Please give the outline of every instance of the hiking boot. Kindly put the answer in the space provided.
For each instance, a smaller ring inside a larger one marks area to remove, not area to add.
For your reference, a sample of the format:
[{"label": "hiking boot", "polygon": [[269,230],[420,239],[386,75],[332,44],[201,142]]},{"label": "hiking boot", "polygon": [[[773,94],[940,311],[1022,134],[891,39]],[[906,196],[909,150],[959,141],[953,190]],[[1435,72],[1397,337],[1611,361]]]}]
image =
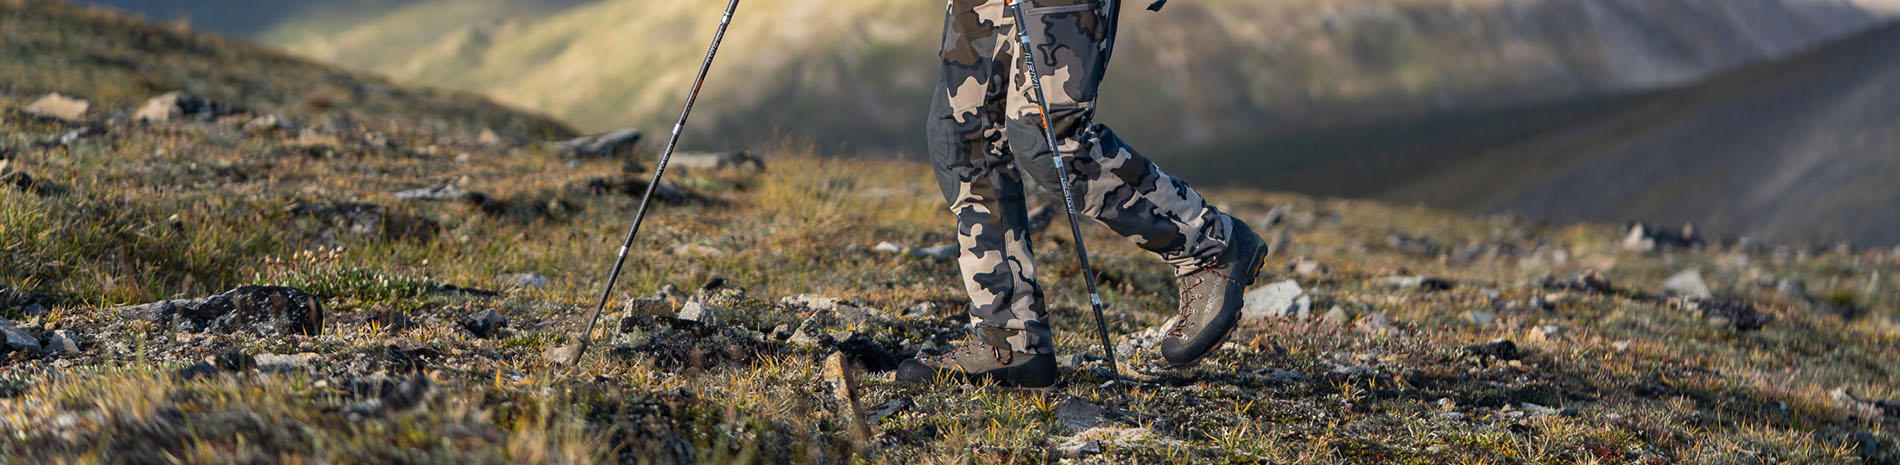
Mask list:
[{"label": "hiking boot", "polygon": [[1269,246],[1241,221],[1230,220],[1232,234],[1226,249],[1213,264],[1203,266],[1195,272],[1176,278],[1180,292],[1180,307],[1174,324],[1169,327],[1160,345],[1163,358],[1177,368],[1191,366],[1205,357],[1226,340],[1238,323],[1246,287],[1253,283],[1269,251]]},{"label": "hiking boot", "polygon": [[[987,334],[985,338],[973,338],[947,353],[936,355],[923,355],[903,361],[897,369],[896,381],[914,383],[930,382],[941,377],[948,379],[965,379],[973,382],[984,379],[992,380],[1004,386],[1030,388],[1046,388],[1054,385],[1059,377],[1054,354],[1036,354],[1013,351],[1005,347],[982,342],[995,336]],[[983,328],[982,333],[1003,333],[1005,339],[1009,330]]]}]

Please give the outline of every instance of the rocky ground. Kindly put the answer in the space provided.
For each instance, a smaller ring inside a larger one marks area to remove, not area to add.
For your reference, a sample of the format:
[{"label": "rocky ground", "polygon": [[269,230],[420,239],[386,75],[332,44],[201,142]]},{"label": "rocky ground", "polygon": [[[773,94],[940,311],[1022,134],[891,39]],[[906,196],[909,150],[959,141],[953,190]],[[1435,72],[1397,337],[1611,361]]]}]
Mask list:
[{"label": "rocky ground", "polygon": [[[1163,369],[1152,345],[1176,298],[1167,269],[1098,227],[1088,230],[1129,387],[1109,387],[1064,227],[1037,236],[1063,363],[1063,383],[1049,390],[890,382],[896,360],[956,339],[968,317],[948,246],[952,227],[924,164],[839,157],[794,142],[740,154],[707,154],[670,175],[586,359],[567,364],[647,173],[636,139],[625,133],[563,143],[483,121],[522,121],[478,112],[438,124],[392,112],[336,118],[360,107],[234,101],[150,88],[139,100],[95,97],[111,80],[57,90],[47,72],[0,63],[0,72],[38,78],[0,90],[0,463],[840,463],[1899,463],[1900,250],[1729,242],[1670,228],[1535,224],[1505,216],[1476,218],[1421,208],[1240,190],[1207,193],[1278,244],[1270,274],[1250,294],[1247,321],[1223,350],[1192,370]],[[379,108],[414,108],[402,91],[365,100]]]}]

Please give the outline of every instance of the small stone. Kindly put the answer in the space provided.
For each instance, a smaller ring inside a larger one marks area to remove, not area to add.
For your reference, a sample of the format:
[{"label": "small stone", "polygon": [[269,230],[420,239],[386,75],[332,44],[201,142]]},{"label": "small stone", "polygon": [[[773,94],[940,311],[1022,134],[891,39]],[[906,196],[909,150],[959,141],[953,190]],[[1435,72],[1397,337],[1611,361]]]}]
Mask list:
[{"label": "small stone", "polygon": [[915,405],[914,401],[907,397],[897,397],[872,407],[867,412],[867,420],[876,423],[907,410]]},{"label": "small stone", "polygon": [[910,247],[897,244],[890,242],[881,242],[872,249],[877,252],[897,254],[908,253],[910,249]]},{"label": "small stone", "polygon": [[1304,319],[1310,315],[1312,303],[1310,297],[1306,295],[1297,282],[1290,280],[1284,280],[1246,292],[1242,313],[1243,318],[1254,319],[1276,317]]},{"label": "small stone", "polygon": [[278,131],[294,132],[299,130],[297,124],[285,118],[273,114],[259,116],[248,121],[243,127],[244,131],[255,133],[264,133]]},{"label": "small stone", "polygon": [[35,114],[70,121],[77,121],[83,118],[90,107],[89,101],[71,98],[58,93],[51,93],[29,104],[25,111]]},{"label": "small stone", "polygon": [[1302,258],[1295,261],[1292,267],[1292,271],[1297,275],[1311,277],[1323,275],[1327,273],[1328,269],[1319,262],[1309,259]]},{"label": "small stone", "polygon": [[1551,416],[1573,416],[1577,415],[1577,411],[1573,408],[1566,408],[1560,409],[1548,407],[1527,402],[1521,404],[1525,412],[1538,415]]},{"label": "small stone", "polygon": [[1454,287],[1453,283],[1443,279],[1420,276],[1392,276],[1377,279],[1374,283],[1386,287],[1404,289],[1418,289],[1431,291],[1448,290]]},{"label": "small stone", "polygon": [[237,113],[232,109],[180,91],[174,91],[147,100],[135,114],[134,120],[142,122],[168,122],[187,117],[192,117],[204,121],[208,121]]},{"label": "small stone", "polygon": [[1332,374],[1341,376],[1354,377],[1373,377],[1377,376],[1377,370],[1371,366],[1365,365],[1352,365],[1348,366],[1340,366],[1336,367],[1332,370]]},{"label": "small stone", "polygon": [[1076,397],[1071,396],[1058,403],[1054,409],[1054,414],[1059,425],[1070,431],[1081,431],[1112,424],[1112,420],[1108,417],[1109,411],[1105,408],[1093,404]]},{"label": "small stone", "polygon": [[913,253],[917,256],[925,258],[950,259],[956,259],[958,256],[958,247],[951,245],[938,245],[914,250]]},{"label": "small stone", "polygon": [[1466,415],[1459,412],[1439,412],[1433,415],[1434,417],[1442,420],[1453,421],[1461,421],[1466,419]]},{"label": "small stone", "polygon": [[575,357],[578,352],[578,345],[571,344],[547,348],[541,352],[543,360],[552,365],[565,365],[574,362]]},{"label": "small stone", "polygon": [[1713,296],[1712,292],[1704,280],[1699,270],[1691,269],[1681,272],[1667,279],[1663,284],[1664,292],[1670,295],[1700,299],[1707,299]]},{"label": "small stone", "polygon": [[935,317],[938,312],[942,310],[943,305],[935,302],[922,302],[907,309],[904,313],[905,317],[914,319]]},{"label": "small stone", "polygon": [[477,142],[484,145],[497,146],[508,146],[517,145],[510,141],[491,129],[485,129],[478,135]]},{"label": "small stone", "polygon": [[833,396],[841,410],[839,414],[849,419],[853,434],[860,441],[869,439],[871,435],[868,423],[868,416],[862,407],[860,401],[859,368],[841,352],[835,352],[825,359],[823,374],[825,382],[829,385]]},{"label": "small stone", "polygon": [[1632,342],[1628,340],[1619,340],[1621,341],[1616,341],[1611,344],[1613,349],[1619,352],[1624,352],[1629,350],[1631,346]]},{"label": "small stone", "polygon": [[494,278],[494,282],[499,286],[506,287],[540,289],[546,288],[550,282],[549,278],[543,275],[531,273],[515,273],[513,274],[505,274],[499,275]]},{"label": "small stone", "polygon": [[1492,358],[1499,360],[1516,360],[1521,357],[1515,343],[1507,339],[1498,339],[1487,343],[1469,346],[1465,347],[1466,352],[1476,356]]},{"label": "small stone", "polygon": [[1457,406],[1456,402],[1449,398],[1439,398],[1434,404],[1437,409],[1444,411],[1456,410]]},{"label": "small stone", "polygon": [[243,372],[259,367],[255,357],[238,351],[228,351],[219,354],[214,357],[212,361],[220,370],[228,372]]},{"label": "small stone", "polygon": [[1387,316],[1381,312],[1373,312],[1362,317],[1354,324],[1359,331],[1375,334],[1390,334],[1396,332],[1396,328],[1391,324]]},{"label": "small stone", "polygon": [[1537,343],[1549,343],[1556,342],[1563,336],[1563,327],[1555,325],[1545,325],[1531,328],[1528,332],[1528,340]]},{"label": "small stone", "polygon": [[475,193],[451,184],[442,184],[433,187],[413,189],[396,192],[391,195],[399,199],[408,200],[441,201],[466,201]]},{"label": "small stone", "polygon": [[1464,313],[1461,318],[1470,323],[1477,326],[1487,326],[1496,320],[1496,314],[1487,311],[1474,309]]},{"label": "small stone", "polygon": [[216,375],[219,371],[217,367],[207,362],[201,361],[194,364],[181,368],[174,373],[179,378],[187,381],[203,377]]},{"label": "small stone", "polygon": [[1057,446],[1066,456],[1078,458],[1099,455],[1102,451],[1102,445],[1101,441],[1078,437],[1069,440]]},{"label": "small stone", "polygon": [[500,330],[508,326],[509,321],[496,310],[490,309],[482,312],[465,316],[457,320],[458,324],[478,338],[487,339],[498,335]]},{"label": "small stone", "polygon": [[1301,383],[1310,382],[1312,379],[1297,371],[1278,369],[1267,369],[1254,372],[1254,374],[1283,383]]},{"label": "small stone", "polygon": [[0,318],[0,335],[3,335],[6,348],[16,351],[22,351],[35,354],[41,352],[42,348],[37,338],[4,318]]},{"label": "small stone", "polygon": [[553,143],[549,146],[557,152],[569,158],[623,158],[631,156],[642,136],[639,131],[632,129],[622,129],[616,131]]},{"label": "small stone", "polygon": [[377,313],[371,317],[370,322],[379,328],[383,334],[393,334],[412,329],[418,326],[406,313],[399,311],[386,309]]},{"label": "small stone", "polygon": [[80,352],[78,345],[68,330],[56,330],[49,336],[44,348],[49,352],[65,354],[76,354]]},{"label": "small stone", "polygon": [[1334,306],[1326,313],[1321,318],[1321,320],[1333,325],[1339,326],[1343,326],[1353,321],[1353,316],[1348,312],[1339,306]]},{"label": "small stone", "polygon": [[676,315],[675,318],[682,320],[693,321],[709,325],[718,325],[720,320],[713,307],[707,305],[698,299],[692,299],[687,302]]}]

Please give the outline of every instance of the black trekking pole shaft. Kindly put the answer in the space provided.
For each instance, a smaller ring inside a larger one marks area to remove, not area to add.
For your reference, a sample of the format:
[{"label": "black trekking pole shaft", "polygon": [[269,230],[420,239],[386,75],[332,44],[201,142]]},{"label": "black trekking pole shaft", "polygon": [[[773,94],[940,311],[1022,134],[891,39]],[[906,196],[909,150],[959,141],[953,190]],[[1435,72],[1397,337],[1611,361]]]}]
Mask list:
[{"label": "black trekking pole shaft", "polygon": [[1075,247],[1083,273],[1094,315],[1097,321],[1105,357],[1111,369],[1113,384],[1120,385],[1121,379],[1112,341],[1104,314],[1103,303],[1098,292],[1092,267],[1086,247],[1069,177],[1050,119],[1046,96],[1035,58],[1034,44],[1027,30],[1029,26],[1024,13],[1023,0],[1009,0],[1017,22],[1016,27],[1035,94],[1045,137],[1051,151],[1071,227]]},{"label": "black trekking pole shaft", "polygon": [[700,93],[712,63],[740,0],[729,0],[712,42],[700,67],[689,95],[642,198],[627,234],[618,252],[596,307],[585,329],[581,334],[580,344],[573,358],[573,363],[577,365],[586,352],[591,342],[594,329],[602,312],[623,269],[624,263],[666,170],[667,165],[680,140],[682,132]]}]

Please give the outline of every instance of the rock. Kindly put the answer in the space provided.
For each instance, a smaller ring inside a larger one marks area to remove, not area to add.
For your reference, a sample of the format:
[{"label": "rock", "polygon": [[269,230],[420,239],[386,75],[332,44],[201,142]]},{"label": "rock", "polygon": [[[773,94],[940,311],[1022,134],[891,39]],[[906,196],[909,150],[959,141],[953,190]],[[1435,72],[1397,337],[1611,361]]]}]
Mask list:
[{"label": "rock", "polygon": [[714,325],[719,324],[720,320],[716,312],[713,307],[706,304],[700,299],[695,298],[690,300],[680,309],[675,318],[683,320],[699,322],[703,324]]},{"label": "rock", "polygon": [[867,410],[867,420],[876,423],[907,410],[914,406],[915,402],[911,399],[907,397],[897,397],[872,407]]},{"label": "rock", "polygon": [[1652,251],[1660,249],[1686,249],[1700,247],[1704,243],[1693,224],[1685,224],[1682,228],[1674,230],[1665,229],[1639,222],[1630,224],[1624,237],[1620,243],[1621,247],[1627,250],[1640,251]]},{"label": "rock", "polygon": [[77,121],[82,119],[90,107],[89,101],[71,98],[57,93],[51,93],[29,104],[25,111],[35,114],[70,121]]},{"label": "rock", "polygon": [[1085,364],[1096,359],[1086,354],[1065,354],[1057,357],[1058,368],[1072,370],[1079,369]]},{"label": "rock", "polygon": [[1561,326],[1553,325],[1546,325],[1530,328],[1527,339],[1535,343],[1552,343],[1557,342],[1563,337],[1563,330]]},{"label": "rock", "polygon": [[147,100],[135,114],[134,120],[142,122],[169,122],[187,117],[207,121],[237,113],[234,109],[179,91],[174,91]]},{"label": "rock", "polygon": [[69,147],[77,143],[86,139],[105,135],[108,133],[104,128],[89,125],[66,132],[49,145],[56,147]]},{"label": "rock", "polygon": [[1176,323],[1176,319],[1172,319],[1162,324],[1116,338],[1117,344],[1115,352],[1120,359],[1130,359],[1136,352],[1151,349],[1157,346],[1166,334],[1166,329]]},{"label": "rock", "polygon": [[574,358],[578,353],[578,345],[571,344],[547,348],[541,354],[544,361],[552,365],[565,365],[574,362]]},{"label": "rock", "polygon": [[1293,262],[1290,267],[1293,273],[1302,276],[1313,277],[1326,274],[1328,270],[1325,266],[1318,262],[1310,259],[1301,258]]},{"label": "rock", "polygon": [[1496,315],[1488,311],[1473,309],[1465,312],[1460,318],[1476,326],[1485,326],[1489,325],[1496,320]]},{"label": "rock", "polygon": [[549,278],[543,275],[532,273],[515,273],[498,275],[494,279],[494,283],[499,286],[506,287],[528,289],[543,289],[547,287],[550,282]]},{"label": "rock", "polygon": [[860,441],[868,440],[871,436],[868,417],[860,402],[861,393],[859,368],[842,353],[832,353],[824,362],[823,377],[840,409],[839,415],[847,418],[852,428],[853,435]]},{"label": "rock", "polygon": [[909,252],[910,248],[909,247],[889,242],[881,242],[872,249],[877,252],[899,254]]},{"label": "rock", "polygon": [[1264,369],[1253,373],[1260,376],[1282,383],[1304,383],[1312,381],[1309,377],[1297,371],[1278,369]]},{"label": "rock", "polygon": [[508,326],[509,321],[495,309],[491,309],[465,316],[457,320],[457,324],[464,328],[477,338],[486,339],[498,336],[500,331]]},{"label": "rock", "polygon": [[1731,326],[1740,331],[1749,331],[1758,330],[1775,320],[1773,315],[1760,312],[1752,303],[1737,299],[1707,299],[1682,302],[1684,307],[1697,312],[1703,317],[1718,324]]},{"label": "rock", "polygon": [[1784,278],[1776,281],[1775,286],[1776,291],[1784,295],[1792,297],[1803,298],[1807,297],[1807,287],[1803,281]]},{"label": "rock", "polygon": [[1462,421],[1467,417],[1464,413],[1458,412],[1439,412],[1434,414],[1434,417],[1442,420],[1453,421]]},{"label": "rock", "polygon": [[131,312],[142,318],[171,325],[175,329],[190,331],[207,331],[224,334],[243,331],[262,336],[271,336],[296,334],[317,335],[322,333],[324,326],[324,312],[319,298],[294,288],[270,286],[244,286],[198,301],[169,301],[157,303],[142,309],[135,308]]},{"label": "rock", "polygon": [[1423,238],[1413,237],[1401,234],[1392,234],[1387,237],[1387,244],[1391,249],[1407,255],[1420,256],[1436,256],[1442,248],[1437,242],[1429,238]]},{"label": "rock", "polygon": [[1114,424],[1108,409],[1095,405],[1076,397],[1070,396],[1057,404],[1053,410],[1056,420],[1060,426],[1072,432],[1077,432],[1103,426],[1109,426]]},{"label": "rock", "polygon": [[1518,360],[1521,356],[1515,343],[1507,339],[1498,339],[1487,343],[1469,346],[1464,349],[1467,353],[1480,357],[1492,358],[1499,360]]},{"label": "rock", "polygon": [[550,147],[557,152],[569,158],[626,158],[631,156],[642,136],[639,131],[632,129],[622,129],[616,131],[552,143]]},{"label": "rock", "polygon": [[1559,291],[1565,290],[1599,294],[1612,294],[1617,292],[1612,282],[1603,274],[1591,268],[1582,272],[1572,279],[1566,280],[1547,275],[1539,279],[1538,285],[1546,290]]},{"label": "rock", "polygon": [[4,318],[0,318],[0,336],[4,336],[4,345],[8,350],[26,352],[32,354],[36,354],[42,351],[38,338]]},{"label": "rock", "polygon": [[943,259],[956,259],[959,253],[957,247],[952,245],[940,245],[914,250],[913,253],[919,257]]},{"label": "rock", "polygon": [[1374,312],[1361,317],[1355,324],[1356,329],[1363,332],[1375,334],[1391,334],[1397,331],[1383,312]]},{"label": "rock", "polygon": [[862,328],[889,323],[889,318],[877,312],[844,303],[839,299],[808,294],[782,299],[780,304],[810,309],[811,313],[807,317],[795,330],[790,342],[801,344],[815,344],[823,341],[832,331],[841,331],[847,328]]},{"label": "rock", "polygon": [[1435,407],[1442,411],[1451,411],[1457,408],[1457,403],[1449,398],[1439,398],[1434,404]]},{"label": "rock", "polygon": [[1329,324],[1342,327],[1353,322],[1354,316],[1342,307],[1338,306],[1334,306],[1329,311],[1322,315],[1321,320]]},{"label": "rock", "polygon": [[1377,376],[1378,372],[1376,368],[1366,365],[1352,365],[1348,366],[1338,366],[1333,369],[1331,373],[1339,376],[1364,378]]},{"label": "rock", "polygon": [[0,186],[10,187],[21,191],[30,193],[39,191],[39,187],[35,179],[31,176],[24,172],[18,171],[0,173]]},{"label": "rock", "polygon": [[259,370],[283,372],[307,369],[319,356],[313,353],[285,354],[267,354],[255,355],[255,365]]},{"label": "rock", "polygon": [[49,353],[68,354],[76,354],[80,352],[79,346],[76,341],[68,330],[55,330],[48,338],[43,348]]},{"label": "rock", "polygon": [[484,145],[510,147],[520,145],[519,141],[505,137],[490,129],[485,128],[477,137],[477,142]]},{"label": "rock", "polygon": [[1246,292],[1242,309],[1242,317],[1246,319],[1255,319],[1273,317],[1279,317],[1303,319],[1309,317],[1311,312],[1312,302],[1297,282],[1290,280],[1284,280]]},{"label": "rock", "polygon": [[422,188],[401,191],[391,194],[399,199],[408,200],[441,201],[467,201],[474,197],[475,193],[450,184],[442,184],[434,187]]},{"label": "rock", "polygon": [[661,298],[635,298],[629,300],[623,305],[622,314],[631,315],[672,316],[677,317],[679,313],[673,303]]},{"label": "rock", "polygon": [[1678,273],[1667,279],[1663,284],[1663,289],[1666,294],[1699,299],[1707,299],[1713,296],[1712,291],[1703,279],[1699,270],[1689,269]]},{"label": "rock", "polygon": [[1102,454],[1102,445],[1101,441],[1077,437],[1068,440],[1057,446],[1066,456],[1079,458]]},{"label": "rock", "polygon": [[183,367],[174,372],[175,376],[183,380],[189,380],[216,375],[220,371],[216,366],[207,362],[201,361],[194,364]]},{"label": "rock", "polygon": [[1453,283],[1443,279],[1420,276],[1393,276],[1376,279],[1375,283],[1385,287],[1405,289],[1419,289],[1435,291],[1442,290],[1448,290],[1454,287]]},{"label": "rock", "polygon": [[1633,341],[1625,340],[1618,341],[1612,342],[1611,346],[1615,350],[1619,352],[1623,352],[1628,351]]},{"label": "rock", "polygon": [[758,171],[765,171],[765,165],[762,159],[746,151],[736,152],[692,153],[678,153],[673,156],[670,164],[696,170],[718,170],[733,167],[750,167]]},{"label": "rock", "polygon": [[300,129],[298,125],[286,118],[272,114],[259,116],[250,120],[244,124],[243,129],[248,132],[255,133],[264,133],[276,131],[295,132]]},{"label": "rock", "polygon": [[903,314],[906,318],[918,319],[934,317],[945,307],[941,304],[936,302],[922,302],[907,308]]},{"label": "rock", "polygon": [[290,214],[314,217],[327,222],[340,229],[347,235],[361,237],[376,236],[382,234],[385,221],[389,217],[381,206],[361,203],[340,203],[332,205],[318,205],[299,202],[291,207]]},{"label": "rock", "polygon": [[1553,416],[1577,416],[1577,410],[1573,408],[1566,408],[1560,409],[1548,407],[1524,401],[1521,405],[1525,411],[1536,415]]}]

